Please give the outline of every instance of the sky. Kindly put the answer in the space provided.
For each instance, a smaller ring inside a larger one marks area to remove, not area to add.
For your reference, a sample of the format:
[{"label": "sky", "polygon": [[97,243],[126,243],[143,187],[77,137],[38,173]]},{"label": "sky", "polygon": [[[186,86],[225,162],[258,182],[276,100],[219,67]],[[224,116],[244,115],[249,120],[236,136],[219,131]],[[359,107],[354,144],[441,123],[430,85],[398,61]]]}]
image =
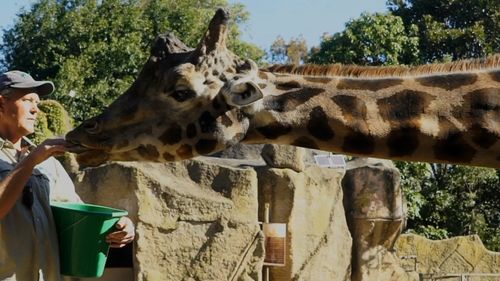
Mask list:
[{"label": "sky", "polygon": [[281,36],[287,41],[302,35],[307,43],[308,47],[319,46],[321,36],[326,32],[331,34],[344,30],[345,23],[360,16],[362,12],[367,12],[371,13],[387,11],[386,4],[386,0],[230,0],[229,3],[241,3],[245,5],[250,13],[250,18],[248,22],[242,26],[243,35],[242,39],[255,44],[264,49],[268,49],[277,37]]},{"label": "sky", "polygon": [[[278,36],[282,36],[286,42],[301,35],[306,40],[308,47],[319,45],[321,36],[326,32],[332,34],[343,30],[345,24],[348,20],[356,18],[363,12],[373,13],[386,11],[385,0],[229,0],[229,3],[241,3],[245,5],[250,14],[249,21],[242,25],[242,39],[248,42],[253,43],[264,49],[269,49],[272,43]],[[0,35],[3,34],[2,30],[12,27],[16,15],[24,6],[27,10],[35,0],[2,0],[2,6],[0,10]]]}]

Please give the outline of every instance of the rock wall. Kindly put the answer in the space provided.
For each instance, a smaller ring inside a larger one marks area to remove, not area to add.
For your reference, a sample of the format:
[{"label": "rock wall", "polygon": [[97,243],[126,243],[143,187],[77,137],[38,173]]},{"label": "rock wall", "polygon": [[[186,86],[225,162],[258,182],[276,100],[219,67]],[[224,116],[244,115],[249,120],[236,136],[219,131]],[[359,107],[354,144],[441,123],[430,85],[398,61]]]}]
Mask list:
[{"label": "rock wall", "polygon": [[263,218],[265,203],[270,203],[270,222],[287,223],[287,241],[285,267],[270,267],[270,280],[277,281],[302,280],[350,280],[351,269],[350,265],[352,240],[347,227],[342,201],[342,191],[340,187],[340,181],[343,175],[343,170],[326,169],[310,166],[301,173],[296,172],[290,169],[264,168],[258,170],[259,184],[259,217]]},{"label": "rock wall", "polygon": [[163,164],[139,163],[112,163],[97,168],[87,169],[79,177],[77,188],[84,201],[109,206],[127,209],[136,225],[135,258],[134,266],[137,280],[260,280],[263,254],[263,238],[257,220],[257,177],[253,169],[241,169],[222,166],[202,161],[188,161],[179,163]]},{"label": "rock wall", "polygon": [[400,266],[399,261],[392,251],[395,242],[404,227],[405,214],[402,193],[400,186],[400,174],[391,161],[371,158],[358,158],[353,161],[348,162],[346,174],[342,181],[342,185],[344,193],[344,207],[346,211],[347,220],[350,232],[353,238],[352,259],[352,265],[353,271],[351,281],[358,281],[382,280],[387,281],[418,280],[418,276],[414,274],[409,274]]},{"label": "rock wall", "polygon": [[242,147],[219,154],[224,158],[202,157],[193,160],[166,164],[115,162],[77,172],[75,181],[78,192],[86,202],[126,209],[136,225],[137,237],[134,246],[134,280],[145,280],[218,280],[262,280],[265,254],[265,244],[260,222],[265,220],[265,205],[269,204],[269,222],[286,224],[285,266],[269,267],[269,281],[310,280],[356,281],[367,280],[418,280],[417,270],[407,274],[401,264],[410,261],[396,256],[418,256],[418,272],[432,274],[446,271],[499,272],[499,254],[486,251],[476,236],[467,242],[429,241],[417,236],[405,236],[397,240],[403,225],[404,210],[398,172],[386,161],[359,159],[350,163],[347,170],[322,168],[314,165],[314,155],[320,152],[289,147],[267,145]]},{"label": "rock wall", "polygon": [[[400,257],[412,257],[416,258],[416,270],[429,278],[432,276],[436,277],[448,274],[471,273],[495,273],[499,276],[471,276],[469,280],[500,280],[500,253],[487,250],[477,235],[456,237],[443,240],[430,240],[418,235],[410,234],[403,234],[397,241],[395,245],[396,254]],[[415,259],[405,259],[406,268],[410,269],[415,266]],[[458,280],[458,276],[456,278],[450,280]]]},{"label": "rock wall", "polygon": [[[261,159],[242,160],[201,157],[193,160],[166,164],[113,162],[99,167],[85,169],[76,176],[77,191],[86,202],[126,209],[136,225],[137,237],[134,246],[134,268],[136,280],[261,280],[265,252],[263,235],[259,223],[264,220],[264,203],[271,203],[270,221],[287,223],[286,266],[270,268],[271,280],[350,280],[351,240],[346,223],[342,202],[342,190],[339,183],[344,171],[303,165],[300,159],[301,151],[290,151],[286,153],[269,154],[266,161],[281,164],[270,167]],[[283,154],[294,159],[295,164],[284,164]]]}]

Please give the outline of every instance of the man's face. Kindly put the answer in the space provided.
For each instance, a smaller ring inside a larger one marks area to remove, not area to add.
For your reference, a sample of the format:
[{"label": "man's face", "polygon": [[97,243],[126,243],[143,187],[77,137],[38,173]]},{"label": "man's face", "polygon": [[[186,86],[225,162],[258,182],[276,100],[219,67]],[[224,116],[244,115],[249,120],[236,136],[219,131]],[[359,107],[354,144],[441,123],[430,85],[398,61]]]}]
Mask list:
[{"label": "man's face", "polygon": [[40,100],[38,94],[28,89],[26,90],[15,90],[6,96],[2,96],[1,107],[2,113],[1,118],[4,119],[0,121],[3,125],[7,127],[11,137],[20,137],[28,135],[34,132],[37,115],[39,111],[38,104]]}]

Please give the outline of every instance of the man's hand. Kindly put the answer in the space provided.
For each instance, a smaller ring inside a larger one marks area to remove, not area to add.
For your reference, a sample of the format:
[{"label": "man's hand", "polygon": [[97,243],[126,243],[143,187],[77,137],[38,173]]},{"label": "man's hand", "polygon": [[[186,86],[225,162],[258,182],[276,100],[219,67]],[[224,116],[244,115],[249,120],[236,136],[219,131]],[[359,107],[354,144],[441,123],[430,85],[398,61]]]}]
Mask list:
[{"label": "man's hand", "polygon": [[118,231],[113,232],[107,235],[106,242],[110,244],[110,247],[117,248],[122,248],[127,244],[133,241],[135,237],[135,229],[133,224],[129,217],[121,217],[119,221],[114,225]]},{"label": "man's hand", "polygon": [[31,162],[35,166],[52,156],[64,154],[63,153],[67,150],[66,146],[67,144],[65,140],[60,138],[55,138],[51,139],[47,139],[40,144],[34,149],[31,151],[26,160]]}]

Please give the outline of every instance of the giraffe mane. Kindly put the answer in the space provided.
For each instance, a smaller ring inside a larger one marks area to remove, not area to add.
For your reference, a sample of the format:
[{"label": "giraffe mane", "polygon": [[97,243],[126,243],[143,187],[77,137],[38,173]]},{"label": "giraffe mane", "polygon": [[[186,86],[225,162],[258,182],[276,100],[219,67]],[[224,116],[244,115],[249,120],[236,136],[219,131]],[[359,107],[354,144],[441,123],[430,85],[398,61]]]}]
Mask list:
[{"label": "giraffe mane", "polygon": [[488,69],[500,67],[500,54],[496,54],[486,58],[462,60],[448,63],[439,63],[416,66],[381,66],[377,67],[373,66],[342,65],[343,64],[319,65],[307,64],[298,66],[294,65],[273,65],[263,70],[269,72],[316,76],[335,76],[358,77],[382,77],[405,76],[413,76],[424,75],[434,73],[439,73],[460,72],[474,70]]}]

